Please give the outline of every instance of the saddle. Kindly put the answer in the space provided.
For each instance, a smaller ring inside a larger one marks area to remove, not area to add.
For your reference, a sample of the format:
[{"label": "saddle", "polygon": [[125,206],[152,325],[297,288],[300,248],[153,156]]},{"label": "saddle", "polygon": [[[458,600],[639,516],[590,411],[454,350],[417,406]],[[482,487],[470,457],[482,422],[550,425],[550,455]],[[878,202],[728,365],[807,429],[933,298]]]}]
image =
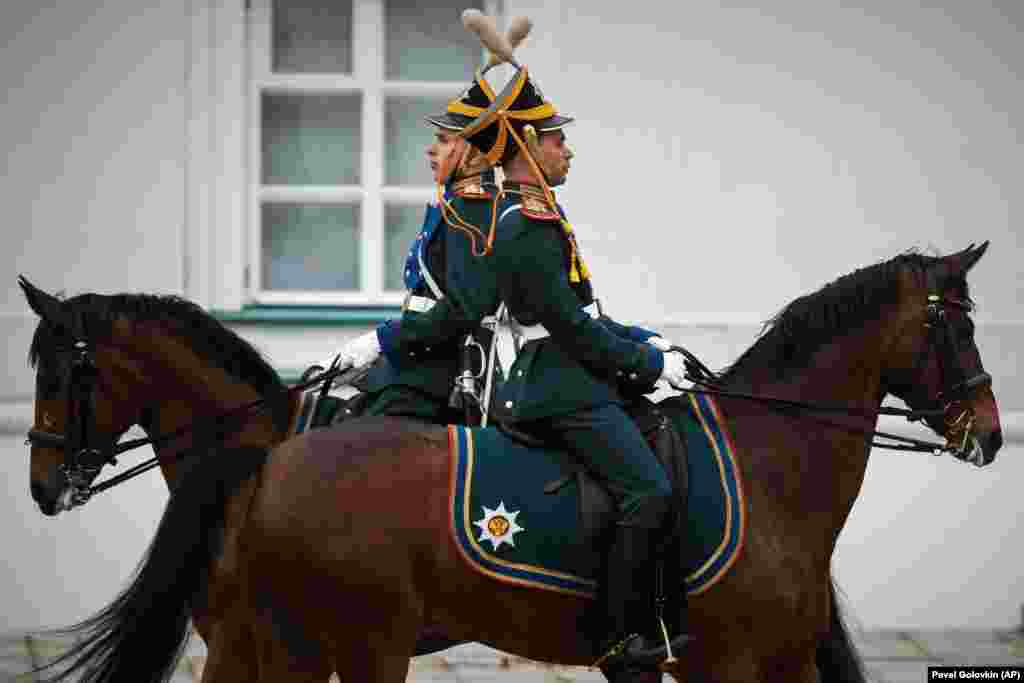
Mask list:
[{"label": "saddle", "polygon": [[[623,406],[648,442],[659,462],[665,470],[673,489],[673,505],[666,523],[669,538],[679,538],[682,532],[688,482],[687,456],[685,443],[674,426],[657,404],[640,395]],[[613,498],[604,485],[588,471],[582,463],[565,461],[562,466],[566,474],[544,485],[544,492],[552,496],[575,480],[578,488],[580,527],[584,544],[599,544],[601,535],[614,523],[616,512]],[[499,422],[496,427],[510,438],[530,447],[538,448],[548,445],[544,441],[512,425]]]},{"label": "saddle", "polygon": [[[682,532],[688,482],[688,474],[686,444],[675,427],[656,403],[642,395],[631,399],[624,407],[647,440],[659,462],[665,470],[673,489],[675,505],[670,511],[667,523],[668,538],[678,538]],[[544,487],[545,494],[554,495],[573,482],[577,483],[579,502],[578,516],[582,535],[581,542],[588,545],[599,544],[601,535],[614,523],[616,512],[613,498],[604,485],[590,473],[582,463],[566,460],[561,464],[565,473],[560,477],[547,483]],[[308,425],[309,429],[333,425],[361,415],[368,401],[368,394],[358,393],[349,399],[324,394],[312,409]],[[496,422],[497,428],[510,438],[528,447],[538,448],[547,445],[545,441],[509,423]]]},{"label": "saddle", "polygon": [[[623,407],[635,422],[667,474],[673,490],[673,503],[666,517],[664,539],[655,549],[656,554],[651,564],[655,603],[652,608],[662,615],[672,632],[678,632],[684,625],[679,621],[686,598],[684,585],[677,581],[665,581],[665,577],[682,575],[681,550],[685,541],[688,482],[687,445],[676,426],[658,405],[643,396],[637,396]],[[578,502],[579,545],[598,549],[602,566],[606,560],[606,549],[610,539],[610,531],[618,516],[614,499],[603,483],[589,472],[583,463],[565,461],[560,462],[565,474],[544,484],[544,494],[554,496],[574,482],[576,486]],[[498,423],[498,431],[528,447],[535,448],[547,445],[544,441],[511,425]]]}]

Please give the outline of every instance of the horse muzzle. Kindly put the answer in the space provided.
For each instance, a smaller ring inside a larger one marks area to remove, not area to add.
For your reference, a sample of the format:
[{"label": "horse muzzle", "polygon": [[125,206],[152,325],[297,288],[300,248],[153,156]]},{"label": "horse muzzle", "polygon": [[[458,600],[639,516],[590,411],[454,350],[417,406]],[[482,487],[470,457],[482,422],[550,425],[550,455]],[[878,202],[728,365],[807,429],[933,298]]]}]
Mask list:
[{"label": "horse muzzle", "polygon": [[959,445],[951,451],[956,459],[975,465],[980,468],[991,464],[995,459],[997,452],[1001,448],[1003,441],[1001,430],[997,429],[986,434],[966,433]]}]

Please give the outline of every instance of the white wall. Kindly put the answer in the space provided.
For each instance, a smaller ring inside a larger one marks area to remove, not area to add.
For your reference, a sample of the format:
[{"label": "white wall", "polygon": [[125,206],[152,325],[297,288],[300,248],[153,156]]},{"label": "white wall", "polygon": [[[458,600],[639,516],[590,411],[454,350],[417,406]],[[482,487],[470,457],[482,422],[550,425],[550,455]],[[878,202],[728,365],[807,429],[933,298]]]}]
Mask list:
[{"label": "white wall", "polygon": [[141,4],[122,0],[80,3],[6,3],[0,11],[0,83],[6,96],[0,136],[3,182],[0,194],[6,210],[0,254],[0,324],[9,343],[5,367],[22,370],[13,374],[19,395],[32,392],[25,384],[26,306],[15,280],[19,272],[48,291],[121,291],[181,292],[184,201],[184,82],[187,37],[182,3],[166,0]]},{"label": "white wall", "polygon": [[[184,3],[109,0],[105,2],[4,3],[0,11],[0,88],[5,93],[0,140],[3,180],[0,191],[5,217],[0,238],[0,335],[4,339],[0,397],[5,426],[25,423],[25,408],[17,399],[31,399],[33,387],[25,356],[35,323],[15,282],[20,272],[48,291],[115,291],[182,292],[183,267],[185,76],[188,36]],[[167,495],[162,481],[154,475],[94,501],[83,512],[49,520],[38,513],[28,492],[28,452],[19,436],[0,438],[0,531],[4,561],[0,563],[0,630],[69,623],[106,604],[129,576],[151,538]]]},{"label": "white wall", "polygon": [[556,3],[510,0],[507,11],[531,14],[536,28],[519,55],[555,106],[579,119],[567,132],[579,155],[561,196],[576,226],[602,295],[618,309],[643,318],[720,318],[746,314],[756,322],[789,300],[843,273],[915,246],[949,251],[990,238],[995,248],[974,279],[985,317],[1020,320],[1016,307],[1024,292],[1024,277],[1017,266],[1019,201],[1015,188],[1022,169],[1024,89],[1020,88],[1022,6],[1018,3],[936,3],[947,9],[924,9],[912,3],[776,0],[758,3]]},{"label": "white wall", "polygon": [[[857,7],[775,0],[762,9],[718,7],[718,3],[559,3],[507,0],[507,11],[532,15],[536,32],[519,53],[549,98],[579,121],[567,131],[577,154],[570,181],[560,192],[607,307],[618,317],[656,325],[718,366],[726,364],[752,341],[759,323],[788,301],[838,276],[914,246],[946,252],[989,238],[994,245],[971,279],[979,311],[979,342],[1004,413],[1024,411],[1017,355],[1024,339],[1019,239],[1022,95],[1020,31],[1024,11],[1018,3],[946,3],[945,10],[869,0]],[[0,10],[0,83],[7,94],[0,136],[7,222],[0,235],[0,330],[6,340],[1,393],[9,401],[32,397],[25,355],[33,325],[14,280],[22,272],[44,288],[83,291],[201,292],[204,302],[238,297],[210,291],[225,257],[188,242],[184,228],[238,222],[229,209],[209,208],[216,184],[189,205],[186,164],[215,184],[225,166],[213,133],[185,92],[190,76],[215,95],[217,111],[245,111],[217,75],[223,64],[197,77],[195,49],[220,31],[179,3],[115,0],[46,8],[8,2]],[[1020,446],[1014,444],[985,472],[914,456],[876,455],[837,554],[837,574],[858,619],[867,626],[1005,626],[1015,623],[1024,592],[1020,577]],[[36,514],[28,496],[27,454],[16,437],[0,443],[0,527],[8,561],[0,572],[0,630],[73,621],[107,601],[141,556],[167,496],[155,474],[55,521]],[[294,368],[327,358],[355,329],[292,330],[238,327],[282,367]],[[185,284],[186,272],[198,279],[198,290]],[[231,43],[213,39],[223,54]]]}]

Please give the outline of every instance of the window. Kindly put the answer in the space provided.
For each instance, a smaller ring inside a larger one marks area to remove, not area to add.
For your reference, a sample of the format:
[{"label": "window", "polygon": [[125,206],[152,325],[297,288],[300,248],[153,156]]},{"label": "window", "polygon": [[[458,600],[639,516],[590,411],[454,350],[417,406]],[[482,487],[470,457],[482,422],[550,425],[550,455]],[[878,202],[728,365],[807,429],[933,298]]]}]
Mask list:
[{"label": "window", "polygon": [[473,5],[488,13],[497,14],[496,0],[474,3],[461,0],[255,0],[249,13],[250,87],[248,300],[268,304],[397,304],[403,296],[402,271],[406,251],[421,223],[425,203],[435,196],[423,152],[434,131],[422,120],[425,114],[438,112],[465,88],[483,57],[478,41],[461,26],[461,11]]}]

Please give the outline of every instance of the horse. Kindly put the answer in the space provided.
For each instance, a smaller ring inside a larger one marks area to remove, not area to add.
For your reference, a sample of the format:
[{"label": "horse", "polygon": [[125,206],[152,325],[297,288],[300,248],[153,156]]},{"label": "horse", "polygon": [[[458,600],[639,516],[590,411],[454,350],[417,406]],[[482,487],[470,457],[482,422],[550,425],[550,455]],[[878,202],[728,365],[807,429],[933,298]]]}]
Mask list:
[{"label": "horse", "polygon": [[[66,454],[90,451],[94,457],[114,452],[114,445],[131,426],[138,425],[150,436],[168,435],[152,446],[164,480],[173,492],[189,462],[181,456],[202,447],[266,448],[281,442],[292,432],[303,396],[289,391],[275,370],[251,345],[193,303],[179,297],[138,294],[103,295],[84,294],[62,302],[21,279],[20,284],[32,308],[43,319],[57,322],[38,325],[29,352],[30,364],[37,366],[35,424],[28,437],[33,446],[30,466],[31,494],[43,514],[51,517],[85,502],[82,492],[87,491],[103,465],[117,461],[79,462],[77,468],[66,467],[74,457]],[[237,532],[245,516],[253,484],[241,485],[224,511],[222,553],[208,568],[203,597],[192,601],[191,616],[196,630],[205,642],[210,660],[218,661],[222,641],[261,628],[259,616],[234,599],[240,594],[237,567]],[[81,404],[70,400],[72,372],[88,375],[88,385],[95,384],[95,395]],[[62,344],[73,330],[83,338],[101,340],[97,347],[68,348]],[[132,408],[130,417],[113,410],[113,404]],[[269,409],[237,411],[264,401]],[[209,419],[235,411],[232,420]],[[73,414],[79,405],[89,407],[89,413]],[[160,574],[171,575],[174,567],[160,567]]]},{"label": "horse", "polygon": [[[586,597],[495,581],[470,569],[450,537],[451,429],[392,418],[364,418],[297,436],[274,447],[244,446],[189,460],[135,581],[112,605],[77,630],[82,638],[67,674],[84,670],[87,681],[159,680],[169,672],[185,639],[190,608],[221,566],[239,574],[230,602],[272,626],[269,630],[249,629],[227,619],[218,659],[207,664],[203,680],[323,681],[334,671],[346,682],[404,680],[420,629],[427,623],[443,624],[447,635],[545,662],[589,664],[595,655],[585,627],[594,602]],[[980,465],[991,464],[1002,443],[996,401],[974,340],[967,274],[987,249],[987,243],[941,258],[909,252],[848,274],[783,308],[753,344],[715,382],[719,410],[730,426],[745,493],[747,528],[743,551],[713,588],[690,599],[689,620],[695,639],[677,661],[664,667],[676,678],[709,681],[864,681],[864,674],[842,621],[831,578],[831,552],[860,489],[882,400],[889,394],[901,399],[935,432],[948,438],[953,455]],[[142,402],[116,399],[153,393],[153,383],[139,365],[158,339],[138,340],[131,355],[132,325],[114,315],[105,325],[88,324],[72,302],[29,301],[42,319],[34,346],[39,362],[36,428],[73,433],[85,422],[108,443],[139,415]],[[58,397],[73,384],[70,350],[94,347],[97,378],[90,411]],[[32,448],[33,482],[52,500],[60,497],[51,471],[65,460],[63,451],[37,442]],[[174,557],[173,571],[161,569]]]}]

